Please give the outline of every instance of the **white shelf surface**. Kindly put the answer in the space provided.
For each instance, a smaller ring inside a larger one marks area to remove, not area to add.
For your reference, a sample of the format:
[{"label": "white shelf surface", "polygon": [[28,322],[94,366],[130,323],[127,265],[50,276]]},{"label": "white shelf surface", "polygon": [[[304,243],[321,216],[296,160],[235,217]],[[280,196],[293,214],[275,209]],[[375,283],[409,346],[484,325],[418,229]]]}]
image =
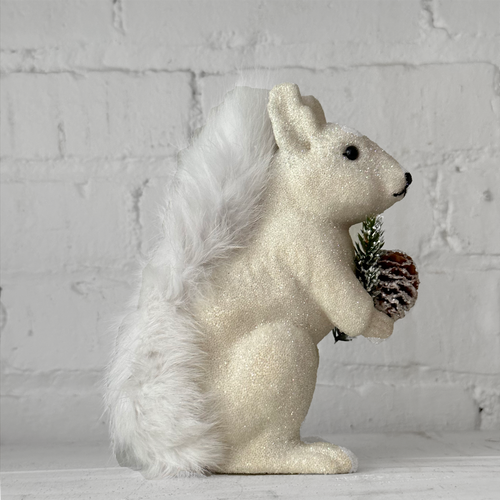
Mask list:
[{"label": "white shelf surface", "polygon": [[101,500],[228,499],[248,500],[273,499],[380,499],[431,500],[436,499],[465,500],[500,500],[500,431],[457,433],[367,434],[324,436],[326,440],[349,448],[358,455],[360,463],[358,472],[350,475],[271,475],[267,476],[219,475],[147,481],[137,472],[119,467],[109,449],[109,443],[12,445],[1,445],[2,495],[3,500]]}]

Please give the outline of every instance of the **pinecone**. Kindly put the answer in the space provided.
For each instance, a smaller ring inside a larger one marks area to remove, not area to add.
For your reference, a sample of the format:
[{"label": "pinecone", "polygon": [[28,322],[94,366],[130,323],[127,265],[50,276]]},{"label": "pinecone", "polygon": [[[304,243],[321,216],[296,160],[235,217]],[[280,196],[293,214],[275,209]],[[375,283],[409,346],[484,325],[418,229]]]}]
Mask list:
[{"label": "pinecone", "polygon": [[388,251],[382,250],[378,263],[380,271],[379,277],[379,281],[374,298],[375,307],[386,314],[394,320],[403,318],[408,311],[413,307],[417,299],[419,282],[417,269],[412,259],[405,253],[398,251]]}]

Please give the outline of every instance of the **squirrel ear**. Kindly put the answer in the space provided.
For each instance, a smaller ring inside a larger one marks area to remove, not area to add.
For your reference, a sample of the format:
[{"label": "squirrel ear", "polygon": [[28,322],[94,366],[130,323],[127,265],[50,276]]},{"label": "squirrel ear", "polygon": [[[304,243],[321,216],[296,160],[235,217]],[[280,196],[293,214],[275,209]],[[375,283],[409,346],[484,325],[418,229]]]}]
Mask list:
[{"label": "squirrel ear", "polygon": [[318,101],[312,96],[301,97],[298,85],[286,83],[275,86],[270,92],[268,106],[268,110],[277,144],[280,149],[302,149],[310,147],[312,138],[321,128],[326,122],[325,116],[322,108]]},{"label": "squirrel ear", "polygon": [[321,127],[327,124],[326,119],[323,108],[319,102],[315,97],[311,96],[304,96],[301,98],[303,103],[304,104],[311,108],[315,116],[317,123]]}]

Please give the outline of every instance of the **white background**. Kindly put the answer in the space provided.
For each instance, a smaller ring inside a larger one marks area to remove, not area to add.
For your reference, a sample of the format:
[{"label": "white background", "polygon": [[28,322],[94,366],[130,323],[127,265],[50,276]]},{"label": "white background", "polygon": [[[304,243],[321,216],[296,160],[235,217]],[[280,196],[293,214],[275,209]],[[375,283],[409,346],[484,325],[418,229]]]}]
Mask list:
[{"label": "white background", "polygon": [[112,321],[132,292],[139,260],[155,234],[156,207],[174,166],[177,147],[203,122],[210,104],[235,77],[236,69],[267,68],[263,73],[270,83],[292,81],[323,104],[328,120],[352,126],[376,141],[412,173],[414,180],[407,198],[385,214],[386,247],[404,250],[415,258],[422,276],[417,307],[397,325],[393,338],[378,346],[363,339],[335,345],[330,335],[320,344],[321,358],[316,395],[303,429],[306,434],[384,430],[406,431],[500,429],[500,0],[298,0],[154,1],[141,0],[1,1],[2,307],[2,429],[2,442],[53,441],[96,441],[108,438],[99,385],[113,343]]}]

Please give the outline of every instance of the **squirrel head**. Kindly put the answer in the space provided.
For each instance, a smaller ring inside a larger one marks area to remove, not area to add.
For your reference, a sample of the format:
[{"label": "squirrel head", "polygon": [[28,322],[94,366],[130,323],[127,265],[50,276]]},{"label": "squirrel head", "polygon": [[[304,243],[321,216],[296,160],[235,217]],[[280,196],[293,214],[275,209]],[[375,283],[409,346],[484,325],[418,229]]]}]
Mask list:
[{"label": "squirrel head", "polygon": [[335,124],[327,123],[320,103],[312,96],[301,96],[297,85],[285,83],[272,88],[269,97],[268,110],[278,148],[275,163],[275,180],[295,207],[312,216],[350,225],[362,221],[368,216],[378,215],[404,197],[412,176],[403,170],[399,163],[368,138],[349,128]]}]

